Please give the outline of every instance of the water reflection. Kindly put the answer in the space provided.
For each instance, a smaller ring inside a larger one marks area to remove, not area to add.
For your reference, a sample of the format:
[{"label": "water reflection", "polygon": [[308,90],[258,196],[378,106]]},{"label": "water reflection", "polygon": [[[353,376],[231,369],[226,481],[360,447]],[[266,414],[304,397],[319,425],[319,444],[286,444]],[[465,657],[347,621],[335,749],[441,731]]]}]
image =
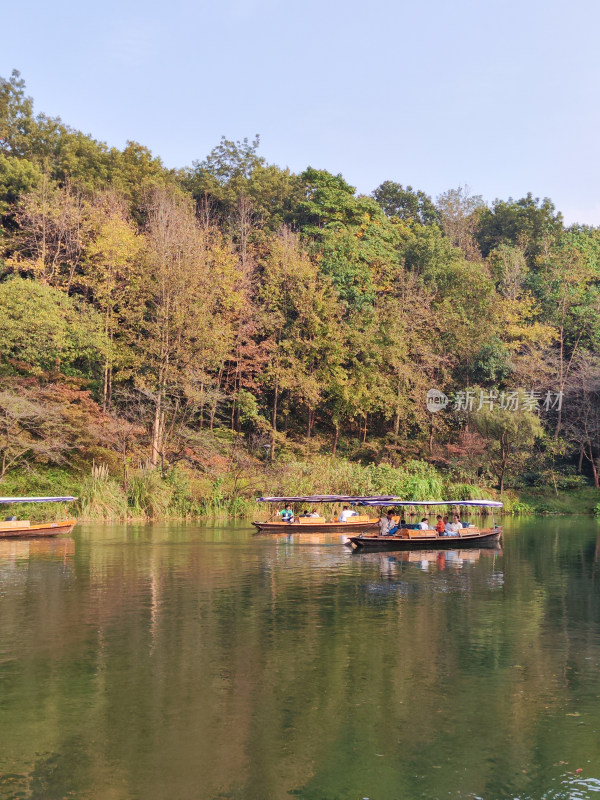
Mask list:
[{"label": "water reflection", "polygon": [[72,557],[75,551],[75,540],[70,537],[51,537],[42,539],[22,539],[16,538],[0,539],[0,567],[9,562],[15,563],[20,560],[34,558],[66,559]]},{"label": "water reflection", "polygon": [[381,571],[388,572],[401,568],[404,564],[416,565],[423,571],[428,572],[431,568],[440,571],[447,569],[458,570],[478,562],[481,558],[490,559],[492,570],[496,569],[497,564],[503,553],[501,548],[492,549],[488,548],[479,549],[469,548],[454,550],[435,550],[431,549],[393,552],[393,554],[384,552],[370,553],[362,551],[354,551],[360,558],[375,558],[385,568]]},{"label": "water reflection", "polygon": [[592,521],[533,521],[507,527],[504,550],[466,550],[352,554],[337,538],[257,537],[242,527],[155,526],[81,527],[73,540],[54,540],[48,553],[23,549],[0,555],[0,773],[0,798],[177,798],[250,800],[425,797],[592,797],[600,780],[598,670],[600,662],[600,614],[596,529]]}]

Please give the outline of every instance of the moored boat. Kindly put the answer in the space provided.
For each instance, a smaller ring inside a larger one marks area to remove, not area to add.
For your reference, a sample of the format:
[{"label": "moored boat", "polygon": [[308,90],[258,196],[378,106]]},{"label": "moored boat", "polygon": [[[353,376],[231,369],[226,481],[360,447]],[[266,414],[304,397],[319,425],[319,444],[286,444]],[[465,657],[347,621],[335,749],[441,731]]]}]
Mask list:
[{"label": "moored boat", "polygon": [[[72,518],[57,521],[38,523],[32,523],[28,520],[20,520],[13,518],[8,518],[0,522],[0,538],[31,538],[52,537],[61,534],[69,534],[73,529],[77,520]],[[28,503],[69,502],[78,498],[70,496],[63,497],[0,497],[0,505],[11,505],[21,503]]]}]

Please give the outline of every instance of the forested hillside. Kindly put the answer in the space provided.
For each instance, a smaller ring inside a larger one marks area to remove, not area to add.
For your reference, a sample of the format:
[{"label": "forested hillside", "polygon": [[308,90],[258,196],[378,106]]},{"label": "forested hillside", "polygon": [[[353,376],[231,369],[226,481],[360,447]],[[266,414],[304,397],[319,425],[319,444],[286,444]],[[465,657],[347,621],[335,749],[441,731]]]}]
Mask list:
[{"label": "forested hillside", "polygon": [[[58,489],[80,491],[87,515],[113,516],[243,510],[245,501],[261,491],[396,491],[426,498],[447,491],[540,494],[600,486],[600,229],[566,226],[551,200],[531,196],[487,203],[464,188],[450,189],[436,199],[390,178],[365,197],[338,175],[309,166],[299,175],[264,160],[257,140],[220,141],[211,153],[187,167],[172,171],[138,142],[117,150],[34,110],[19,74],[0,81],[0,492]],[[433,414],[425,403],[430,388],[445,393],[449,405]]]}]

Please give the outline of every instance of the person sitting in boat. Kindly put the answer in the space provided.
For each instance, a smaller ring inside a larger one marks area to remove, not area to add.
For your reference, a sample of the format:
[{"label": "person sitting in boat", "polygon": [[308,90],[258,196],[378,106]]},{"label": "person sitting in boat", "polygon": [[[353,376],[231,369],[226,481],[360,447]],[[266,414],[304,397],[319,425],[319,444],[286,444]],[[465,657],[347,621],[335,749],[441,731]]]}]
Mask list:
[{"label": "person sitting in boat", "polygon": [[395,534],[398,529],[398,525],[395,523],[393,511],[389,510],[386,516],[380,518],[379,522],[380,534],[382,536],[391,536]]},{"label": "person sitting in boat", "polygon": [[311,518],[319,518],[320,516],[316,509],[312,509],[311,513],[308,516]]},{"label": "person sitting in boat", "polygon": [[437,519],[435,529],[438,534],[443,534],[445,529],[445,525],[443,519],[441,515],[437,515]]},{"label": "person sitting in boat", "polygon": [[410,523],[406,522],[403,518],[400,522],[400,528],[412,530],[418,530],[421,526],[417,523]]},{"label": "person sitting in boat", "polygon": [[428,519],[424,517],[420,522],[419,525],[419,529],[422,530],[429,530],[429,524]]},{"label": "person sitting in boat", "polygon": [[449,522],[448,516],[444,516],[444,536],[458,536],[458,533],[461,526],[457,522],[458,518],[457,515],[454,515],[453,522]]},{"label": "person sitting in boat", "polygon": [[344,506],[342,511],[339,516],[338,521],[341,522],[347,522],[349,518],[353,516],[357,516],[357,512],[349,509],[348,506]]},{"label": "person sitting in boat", "polygon": [[278,516],[280,516],[282,521],[292,523],[294,520],[294,515],[293,511],[288,504],[285,508],[278,512]]}]

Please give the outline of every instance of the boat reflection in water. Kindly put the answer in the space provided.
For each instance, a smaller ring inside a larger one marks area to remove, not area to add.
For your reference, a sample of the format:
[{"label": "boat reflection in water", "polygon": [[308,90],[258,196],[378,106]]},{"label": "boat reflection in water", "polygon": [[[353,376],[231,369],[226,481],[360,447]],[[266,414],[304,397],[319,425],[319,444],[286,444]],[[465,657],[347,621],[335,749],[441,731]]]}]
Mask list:
[{"label": "boat reflection in water", "polygon": [[[423,591],[428,584],[430,591],[455,591],[466,592],[475,584],[486,585],[493,590],[504,586],[503,551],[499,549],[481,548],[482,549],[466,548],[461,550],[439,550],[407,551],[388,554],[381,552],[368,552],[361,556],[361,560],[371,564],[378,563],[382,583],[369,585],[369,591],[376,593],[387,593],[414,594]],[[431,579],[424,584],[418,577],[424,573],[428,573]]]},{"label": "boat reflection in water", "polygon": [[69,537],[64,538],[30,539],[0,539],[0,565],[5,566],[11,562],[16,562],[32,558],[41,559],[64,560],[75,555],[75,540]]},{"label": "boat reflection in water", "polygon": [[344,533],[332,533],[298,532],[295,530],[282,533],[267,533],[259,532],[254,534],[253,538],[258,539],[262,538],[266,540],[290,544],[315,545],[349,545],[348,536]]},{"label": "boat reflection in water", "polygon": [[502,549],[484,549],[474,549],[425,551],[408,551],[397,553],[395,557],[397,561],[404,563],[417,564],[423,571],[451,569],[457,570],[477,562],[482,558],[502,556]]}]

